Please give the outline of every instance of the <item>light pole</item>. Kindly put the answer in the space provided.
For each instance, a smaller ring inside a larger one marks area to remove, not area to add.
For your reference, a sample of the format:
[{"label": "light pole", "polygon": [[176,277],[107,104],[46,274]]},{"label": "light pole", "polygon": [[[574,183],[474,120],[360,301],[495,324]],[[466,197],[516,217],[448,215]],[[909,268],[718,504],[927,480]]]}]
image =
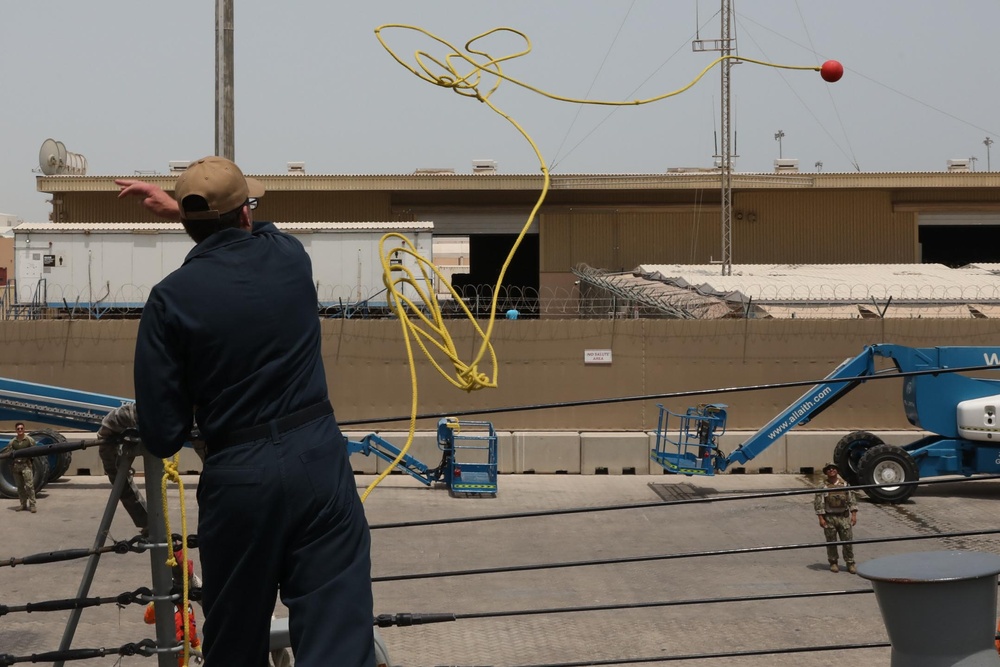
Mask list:
[{"label": "light pole", "polygon": [[216,0],[216,116],[215,149],[216,155],[235,161],[235,149],[234,134],[235,130],[234,107],[234,0]]},{"label": "light pole", "polygon": [[779,159],[782,159],[783,155],[782,154],[782,140],[785,135],[784,131],[779,129],[779,131],[774,134],[774,138],[779,144]]},{"label": "light pole", "polygon": [[969,159],[971,166],[971,170],[975,172],[975,163],[977,162],[978,158],[975,156],[971,156],[967,159]]},{"label": "light pole", "polygon": [[983,142],[986,147],[987,153],[987,172],[991,171],[990,156],[990,147],[994,142],[988,135]]},{"label": "light pole", "polygon": [[720,120],[721,148],[719,154],[721,201],[720,209],[722,245],[722,276],[732,275],[732,199],[732,188],[731,183],[733,159],[732,144],[733,137],[731,121],[731,96],[730,73],[733,62],[731,58],[735,45],[735,39],[732,35],[733,0],[721,0],[720,19],[721,35],[719,39],[711,40],[696,39],[692,44],[693,51],[719,51],[722,59],[720,66],[721,99]]},{"label": "light pole", "polygon": [[818,161],[816,162],[815,163],[815,168],[816,168],[818,172],[822,172],[823,168],[823,163],[822,161]]}]

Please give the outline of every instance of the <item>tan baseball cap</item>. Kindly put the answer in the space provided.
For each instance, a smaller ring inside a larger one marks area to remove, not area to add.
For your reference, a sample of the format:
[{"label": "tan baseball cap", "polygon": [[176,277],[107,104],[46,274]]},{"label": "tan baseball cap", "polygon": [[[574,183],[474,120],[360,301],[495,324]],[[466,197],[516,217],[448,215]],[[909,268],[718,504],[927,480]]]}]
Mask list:
[{"label": "tan baseball cap", "polygon": [[[265,191],[263,185],[257,180],[245,177],[239,167],[229,160],[216,156],[208,156],[190,164],[177,180],[174,190],[174,197],[180,208],[181,218],[185,220],[217,220],[222,215],[235,210],[245,203],[248,199],[262,196]],[[192,209],[186,209],[185,202],[191,196],[202,198],[209,208],[205,211],[201,201],[188,201],[187,205]]]}]

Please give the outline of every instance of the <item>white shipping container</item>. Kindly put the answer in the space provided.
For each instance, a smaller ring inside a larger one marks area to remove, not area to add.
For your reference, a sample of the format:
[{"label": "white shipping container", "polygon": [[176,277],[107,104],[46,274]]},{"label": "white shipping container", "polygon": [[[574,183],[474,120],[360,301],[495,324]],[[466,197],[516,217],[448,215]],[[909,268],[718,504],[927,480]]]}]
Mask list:
[{"label": "white shipping container", "polygon": [[[179,223],[24,223],[14,228],[14,254],[17,303],[57,308],[105,310],[142,308],[152,287],[181,264],[194,245]],[[355,306],[384,307],[387,303],[378,243],[385,233],[396,232],[407,238],[421,256],[432,261],[432,222],[346,222],[342,223],[277,223],[278,227],[299,239],[311,258],[319,305],[324,307]],[[400,262],[422,279],[415,258],[400,251],[390,258],[391,263]],[[388,239],[386,249],[401,246],[400,239]],[[406,288],[403,293],[415,299],[414,289]]]}]

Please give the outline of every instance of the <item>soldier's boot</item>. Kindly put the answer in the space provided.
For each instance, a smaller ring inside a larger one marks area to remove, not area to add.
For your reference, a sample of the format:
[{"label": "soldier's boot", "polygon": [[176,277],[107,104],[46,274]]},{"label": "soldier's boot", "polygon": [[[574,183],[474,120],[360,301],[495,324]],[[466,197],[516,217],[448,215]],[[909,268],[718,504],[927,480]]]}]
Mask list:
[{"label": "soldier's boot", "polygon": [[849,573],[852,574],[857,574],[857,571],[856,564],[852,562],[851,563],[847,563],[847,568]]},{"label": "soldier's boot", "polygon": [[35,504],[31,504],[30,507],[30,512],[32,513],[36,513],[36,506]]},{"label": "soldier's boot", "polygon": [[28,509],[26,504],[21,504],[15,511],[19,512],[24,511]]},{"label": "soldier's boot", "polygon": [[831,562],[830,565],[830,571],[834,573],[838,573],[839,571],[839,567],[837,562]]}]

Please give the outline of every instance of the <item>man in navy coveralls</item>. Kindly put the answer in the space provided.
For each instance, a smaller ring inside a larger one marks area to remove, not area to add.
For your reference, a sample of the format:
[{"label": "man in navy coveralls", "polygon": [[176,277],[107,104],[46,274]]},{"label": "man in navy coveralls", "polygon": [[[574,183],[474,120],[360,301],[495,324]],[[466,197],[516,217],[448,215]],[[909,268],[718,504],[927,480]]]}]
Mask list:
[{"label": "man in navy coveralls", "polygon": [[369,531],[341,433],[330,405],[321,351],[321,336],[310,260],[301,243],[269,223],[252,222],[251,211],[264,188],[227,159],[210,156],[191,164],[177,180],[173,199],[155,184],[122,180],[120,197],[139,196],[147,208],[165,219],[179,219],[196,244],[179,267],[151,290],[140,321],[135,356],[135,391],[140,435],[150,453],[169,458],[183,446],[196,422],[207,445],[207,456],[198,486],[200,559],[203,570],[204,650],[208,665],[266,666],[270,620],[277,592],[288,609],[291,642],[298,667],[374,665]]}]

